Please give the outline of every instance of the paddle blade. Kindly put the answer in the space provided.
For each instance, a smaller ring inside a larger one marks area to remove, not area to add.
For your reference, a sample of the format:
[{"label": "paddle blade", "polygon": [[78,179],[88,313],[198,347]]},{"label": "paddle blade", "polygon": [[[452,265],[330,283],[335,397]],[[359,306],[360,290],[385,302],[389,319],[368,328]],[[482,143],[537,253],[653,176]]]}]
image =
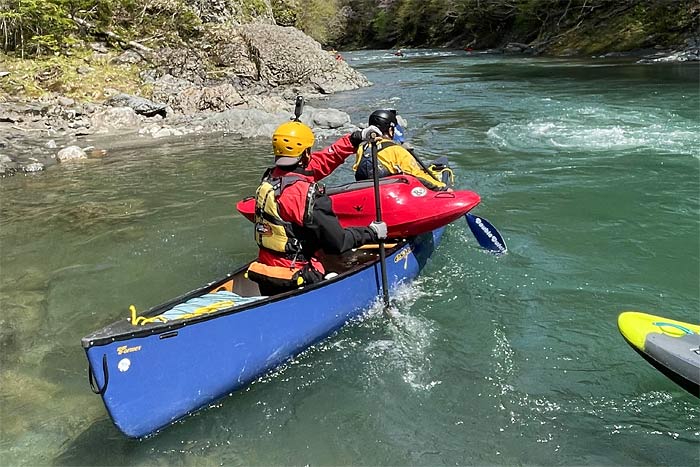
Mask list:
[{"label": "paddle blade", "polygon": [[491,252],[498,254],[502,254],[507,252],[507,248],[505,242],[499,232],[487,220],[467,212],[465,216],[468,224],[477,241],[481,247]]},{"label": "paddle blade", "polygon": [[397,143],[397,144],[401,144],[405,142],[405,131],[400,124],[397,123],[394,127],[394,132],[393,141]]}]

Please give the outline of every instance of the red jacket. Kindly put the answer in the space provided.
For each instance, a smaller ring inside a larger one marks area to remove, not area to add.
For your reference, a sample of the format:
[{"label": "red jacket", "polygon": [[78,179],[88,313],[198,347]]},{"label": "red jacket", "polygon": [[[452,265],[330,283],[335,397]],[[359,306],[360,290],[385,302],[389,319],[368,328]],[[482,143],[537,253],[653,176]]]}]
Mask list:
[{"label": "red jacket", "polygon": [[[304,222],[308,191],[311,184],[321,180],[329,175],[357,150],[358,140],[355,146],[351,140],[351,135],[345,135],[328,147],[310,154],[310,160],[306,167],[296,167],[292,172],[300,179],[284,189],[278,199],[279,212],[282,219],[299,226],[300,239],[305,246],[306,254],[314,268],[321,273],[325,273],[323,266],[313,255],[319,249],[332,253],[340,253],[369,242],[377,241],[376,234],[368,227],[343,229],[332,211],[330,200],[326,195],[317,196],[312,213],[312,222]],[[271,250],[260,248],[258,262],[271,266],[292,267],[292,260],[280,253]],[[276,166],[271,173],[271,177],[280,177],[290,174],[290,171]],[[294,268],[299,269],[305,265],[307,261],[295,261]]]}]

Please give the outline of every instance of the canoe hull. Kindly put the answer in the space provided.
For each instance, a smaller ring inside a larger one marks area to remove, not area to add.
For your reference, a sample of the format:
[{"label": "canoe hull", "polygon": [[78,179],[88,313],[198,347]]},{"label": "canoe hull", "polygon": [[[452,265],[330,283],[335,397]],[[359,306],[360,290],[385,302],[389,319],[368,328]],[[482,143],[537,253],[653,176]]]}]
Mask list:
[{"label": "canoe hull", "polygon": [[[380,185],[382,216],[388,227],[388,237],[393,238],[404,238],[422,234],[446,225],[466,214],[480,202],[480,196],[473,191],[461,190],[450,192],[434,192],[425,188],[417,178],[402,175],[382,178]],[[372,181],[363,181],[332,188],[328,190],[334,211],[343,227],[365,227],[376,219],[376,211],[373,185]],[[237,203],[237,210],[249,220],[253,222],[255,205],[254,199],[248,198]]]},{"label": "canoe hull", "polygon": [[[83,340],[95,388],[103,390],[102,399],[115,425],[127,436],[137,438],[147,436],[185,416],[245,386],[339,329],[350,320],[363,314],[381,293],[379,262],[373,262],[366,267],[298,292],[285,294],[239,311],[219,313],[207,319],[190,322],[175,329],[167,326],[155,326],[150,330],[110,336],[101,330]],[[414,238],[387,255],[387,269],[390,285],[417,276],[439,242],[444,228]]]},{"label": "canoe hull", "polygon": [[695,396],[700,398],[700,326],[644,313],[634,312],[623,312],[618,318],[618,328],[628,344],[652,365],[683,388]]}]

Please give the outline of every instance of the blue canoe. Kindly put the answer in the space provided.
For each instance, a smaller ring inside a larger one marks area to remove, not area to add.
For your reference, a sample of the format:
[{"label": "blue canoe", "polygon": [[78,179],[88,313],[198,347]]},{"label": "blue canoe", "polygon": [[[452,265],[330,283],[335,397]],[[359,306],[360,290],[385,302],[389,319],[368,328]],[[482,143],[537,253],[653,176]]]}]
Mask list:
[{"label": "blue canoe", "polygon": [[[257,285],[244,277],[247,264],[221,279],[147,311],[141,316],[121,320],[82,338],[82,344],[88,357],[90,385],[95,393],[100,394],[113,423],[128,437],[145,437],[245,386],[297,355],[311,345],[329,336],[350,320],[361,316],[381,294],[381,276],[377,250],[360,250],[323,258],[327,271],[338,271],[339,275],[326,281],[272,297],[259,297]],[[439,243],[444,231],[443,227],[401,242],[386,250],[386,259],[389,287],[418,275]],[[224,298],[209,299],[223,294]]]}]

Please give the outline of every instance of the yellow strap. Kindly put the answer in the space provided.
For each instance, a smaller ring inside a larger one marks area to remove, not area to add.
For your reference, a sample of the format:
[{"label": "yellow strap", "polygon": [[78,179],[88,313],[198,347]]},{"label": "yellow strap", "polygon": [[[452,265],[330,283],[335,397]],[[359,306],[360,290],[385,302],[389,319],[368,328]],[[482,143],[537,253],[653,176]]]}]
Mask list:
[{"label": "yellow strap", "polygon": [[[193,312],[178,316],[177,319],[186,319],[213,312],[223,308],[234,306],[235,304],[233,300],[223,300],[194,310]],[[144,325],[159,322],[164,323],[169,321],[167,318],[161,315],[150,318],[142,317],[137,317],[136,309],[134,305],[130,305],[131,318],[131,322],[133,326]]]},{"label": "yellow strap", "polygon": [[234,301],[230,300],[224,300],[226,301],[217,302],[197,309],[190,313],[179,316],[178,319],[186,319],[209,313],[217,310],[235,305]]},{"label": "yellow strap", "polygon": [[131,318],[131,322],[133,326],[142,325],[148,324],[156,322],[167,322],[167,319],[161,316],[156,316],[151,318],[141,317],[137,317],[136,309],[134,305],[130,305]]},{"label": "yellow strap", "polygon": [[448,185],[454,185],[454,174],[451,168],[447,167],[444,167],[438,170],[435,165],[428,166],[428,170],[435,179],[442,182],[443,181],[442,174],[446,171],[449,175],[449,181]]}]

